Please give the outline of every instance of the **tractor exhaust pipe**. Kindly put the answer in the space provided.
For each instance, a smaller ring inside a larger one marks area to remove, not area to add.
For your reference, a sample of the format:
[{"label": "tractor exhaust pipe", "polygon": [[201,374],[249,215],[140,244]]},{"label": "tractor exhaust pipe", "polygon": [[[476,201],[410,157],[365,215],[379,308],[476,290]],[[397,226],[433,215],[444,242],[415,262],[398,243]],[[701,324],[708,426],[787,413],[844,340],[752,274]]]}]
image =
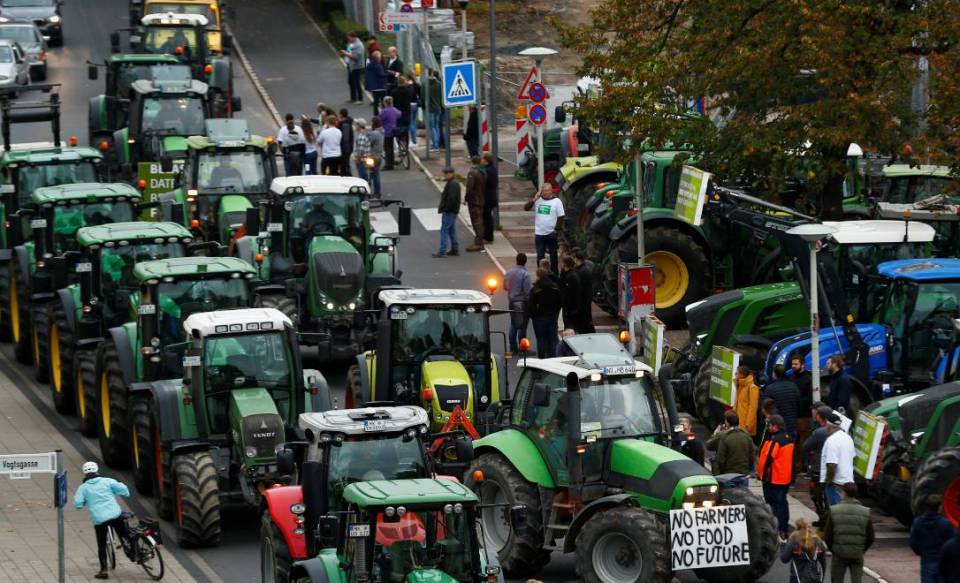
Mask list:
[{"label": "tractor exhaust pipe", "polygon": [[578,447],[582,447],[581,422],[581,401],[579,376],[575,373],[569,373],[566,378],[567,402],[568,437],[567,458],[570,482],[574,490],[579,490],[582,484],[582,458]]},{"label": "tractor exhaust pipe", "polygon": [[669,447],[679,450],[680,442],[680,433],[678,430],[680,424],[679,415],[674,392],[673,383],[670,378],[670,368],[666,367],[661,367],[658,373],[657,380],[663,397],[664,405],[666,409],[669,426]]}]

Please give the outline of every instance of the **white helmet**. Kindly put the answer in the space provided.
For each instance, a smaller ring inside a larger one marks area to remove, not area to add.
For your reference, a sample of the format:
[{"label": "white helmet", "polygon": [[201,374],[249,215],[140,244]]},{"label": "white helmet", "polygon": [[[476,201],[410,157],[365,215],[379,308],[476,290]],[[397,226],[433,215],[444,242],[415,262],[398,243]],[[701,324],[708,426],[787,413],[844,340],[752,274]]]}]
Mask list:
[{"label": "white helmet", "polygon": [[83,474],[94,474],[98,472],[98,464],[92,461],[88,461],[83,464],[81,468]]}]

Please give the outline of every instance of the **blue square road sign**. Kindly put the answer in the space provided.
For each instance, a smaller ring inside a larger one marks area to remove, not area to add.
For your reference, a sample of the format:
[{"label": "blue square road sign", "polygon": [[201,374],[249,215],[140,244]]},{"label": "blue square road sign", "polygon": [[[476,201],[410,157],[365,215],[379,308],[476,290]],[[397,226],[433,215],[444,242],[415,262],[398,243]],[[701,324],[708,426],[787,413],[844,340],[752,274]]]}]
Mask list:
[{"label": "blue square road sign", "polygon": [[445,107],[465,106],[477,104],[477,85],[476,62],[471,60],[446,63],[442,65],[443,99]]}]

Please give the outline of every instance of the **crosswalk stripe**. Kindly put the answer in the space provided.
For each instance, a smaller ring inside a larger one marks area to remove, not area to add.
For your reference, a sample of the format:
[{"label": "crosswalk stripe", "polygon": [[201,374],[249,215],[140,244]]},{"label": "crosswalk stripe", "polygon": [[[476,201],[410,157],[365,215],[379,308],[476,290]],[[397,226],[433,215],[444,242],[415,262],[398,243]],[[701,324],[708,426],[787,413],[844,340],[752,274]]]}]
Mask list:
[{"label": "crosswalk stripe", "polygon": [[413,209],[412,212],[419,221],[425,230],[430,231],[439,231],[441,227],[441,216],[435,208],[426,208],[422,209]]},{"label": "crosswalk stripe", "polygon": [[392,213],[388,211],[370,212],[370,220],[373,230],[377,233],[385,235],[388,234],[394,234],[399,232],[398,224]]}]

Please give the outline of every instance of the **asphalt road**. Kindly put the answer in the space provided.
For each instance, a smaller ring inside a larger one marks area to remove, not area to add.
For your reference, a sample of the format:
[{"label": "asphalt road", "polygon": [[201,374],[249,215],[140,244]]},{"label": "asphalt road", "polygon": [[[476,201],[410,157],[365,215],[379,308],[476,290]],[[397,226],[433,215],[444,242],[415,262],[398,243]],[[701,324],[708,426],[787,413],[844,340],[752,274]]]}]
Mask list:
[{"label": "asphalt road", "polygon": [[[339,109],[347,98],[345,73],[310,20],[295,1],[265,2],[254,0],[233,0],[237,18],[234,28],[237,39],[280,112],[313,113],[317,100]],[[109,55],[109,31],[126,25],[126,0],[68,0],[64,5],[66,45],[50,52],[49,82],[61,83],[63,138],[75,135],[85,144],[88,99],[102,90],[102,81],[88,81],[84,62],[101,60]],[[401,240],[399,257],[404,283],[419,287],[480,288],[486,276],[498,270],[486,255],[465,254],[458,258],[434,259],[429,256],[438,247],[438,233],[434,224],[438,191],[421,172],[397,170],[383,174],[385,198],[399,198],[416,211],[412,235]],[[171,548],[199,581],[259,581],[258,516],[249,510],[233,509],[224,512],[223,540],[219,547],[192,551]],[[253,90],[251,82],[237,66],[236,86],[245,104],[241,116],[249,120],[254,133],[270,133],[275,130],[273,117]],[[50,404],[50,388],[33,383],[26,369],[14,363],[8,346],[0,350],[0,370],[32,395],[33,402],[52,417],[57,415]],[[538,577],[549,582],[569,581],[575,576],[573,556],[556,556]],[[74,431],[75,421],[68,417],[55,422],[66,439],[98,454],[97,443]],[[50,140],[49,128],[36,125],[16,127],[13,136],[15,142]],[[348,363],[319,367],[342,400],[345,373]],[[762,581],[786,581],[786,569],[779,563]],[[372,112],[368,106],[349,106],[354,115],[369,118]],[[152,502],[139,500],[137,512],[152,514]],[[506,319],[499,316],[492,325],[495,330],[505,331]],[[471,235],[460,225],[462,248],[467,245]],[[496,307],[504,307],[503,293],[494,297]],[[306,366],[318,367],[308,350]],[[118,477],[130,483],[132,476],[120,471]],[[172,532],[167,532],[167,540],[173,542]],[[502,349],[495,338],[495,349]]]}]

